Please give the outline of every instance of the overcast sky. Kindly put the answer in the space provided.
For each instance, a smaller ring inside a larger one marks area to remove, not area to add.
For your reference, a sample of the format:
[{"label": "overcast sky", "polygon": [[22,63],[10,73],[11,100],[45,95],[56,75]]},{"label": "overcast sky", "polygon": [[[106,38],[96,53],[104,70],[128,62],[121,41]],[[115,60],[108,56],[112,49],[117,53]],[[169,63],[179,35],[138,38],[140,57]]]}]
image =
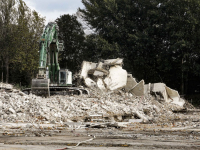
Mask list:
[{"label": "overcast sky", "polygon": [[42,17],[46,17],[46,25],[49,22],[54,21],[62,15],[67,14],[71,14],[69,15],[75,14],[78,8],[84,8],[83,4],[82,4],[81,0],[23,0],[26,4],[27,6],[33,10],[36,10]]}]

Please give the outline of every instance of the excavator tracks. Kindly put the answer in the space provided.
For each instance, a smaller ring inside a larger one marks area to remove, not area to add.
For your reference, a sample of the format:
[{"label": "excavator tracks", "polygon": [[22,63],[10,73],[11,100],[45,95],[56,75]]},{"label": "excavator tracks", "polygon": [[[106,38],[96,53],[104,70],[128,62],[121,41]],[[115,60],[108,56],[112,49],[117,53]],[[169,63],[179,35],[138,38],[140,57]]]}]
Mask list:
[{"label": "excavator tracks", "polygon": [[62,87],[58,86],[58,87],[53,86],[52,88],[50,85],[49,89],[49,93],[48,94],[48,90],[39,89],[37,90],[31,90],[31,88],[28,88],[21,90],[25,93],[29,95],[30,93],[34,94],[38,96],[42,96],[46,97],[54,95],[83,95],[83,94],[85,95],[89,95],[89,91],[87,89],[74,87]]}]

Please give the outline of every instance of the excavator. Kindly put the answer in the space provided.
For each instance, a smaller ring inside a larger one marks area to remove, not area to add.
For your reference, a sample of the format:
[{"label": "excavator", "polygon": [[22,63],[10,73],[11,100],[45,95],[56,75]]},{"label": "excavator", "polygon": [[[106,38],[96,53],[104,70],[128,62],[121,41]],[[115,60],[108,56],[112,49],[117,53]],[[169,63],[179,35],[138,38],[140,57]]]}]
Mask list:
[{"label": "excavator", "polygon": [[35,95],[48,97],[51,95],[57,95],[78,94],[78,95],[85,94],[89,94],[89,92],[85,89],[81,88],[73,87],[72,80],[72,72],[65,68],[66,69],[60,69],[60,67],[58,61],[58,55],[61,50],[62,52],[64,48],[63,41],[58,41],[58,30],[59,32],[58,25],[54,22],[49,22],[46,26],[40,40],[40,53],[39,62],[38,73],[35,79],[32,79],[32,82],[31,89],[25,89],[26,92],[30,93],[30,91]]}]

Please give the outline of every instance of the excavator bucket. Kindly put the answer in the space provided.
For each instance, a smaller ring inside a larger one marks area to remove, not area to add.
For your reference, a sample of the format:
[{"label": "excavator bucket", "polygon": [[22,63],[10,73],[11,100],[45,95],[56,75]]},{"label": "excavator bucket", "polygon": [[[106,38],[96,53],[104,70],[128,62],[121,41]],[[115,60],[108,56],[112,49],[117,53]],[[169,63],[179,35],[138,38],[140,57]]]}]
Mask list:
[{"label": "excavator bucket", "polygon": [[50,95],[49,85],[50,81],[49,79],[32,79],[32,84],[31,89],[32,93],[37,95],[42,96],[49,97]]}]

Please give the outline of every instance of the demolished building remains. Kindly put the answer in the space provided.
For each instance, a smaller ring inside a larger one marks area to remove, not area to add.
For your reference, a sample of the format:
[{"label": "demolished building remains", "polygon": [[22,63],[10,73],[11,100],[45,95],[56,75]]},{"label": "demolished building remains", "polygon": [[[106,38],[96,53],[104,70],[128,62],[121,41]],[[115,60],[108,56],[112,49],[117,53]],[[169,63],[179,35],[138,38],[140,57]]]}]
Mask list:
[{"label": "demolished building remains", "polygon": [[123,63],[123,59],[117,58],[118,59],[113,59],[105,60],[101,62],[97,63],[83,61],[82,68],[80,75],[84,82],[87,87],[92,88],[98,87],[101,90],[105,92],[106,91],[114,91],[122,89],[124,89],[125,92],[130,93],[134,96],[141,96],[139,97],[147,96],[150,94],[156,98],[160,100],[162,100],[168,103],[173,103],[183,107],[183,106],[185,102],[184,100],[180,98],[179,92],[168,87],[163,83],[153,83],[145,84],[144,80],[141,80],[141,81],[137,83],[135,78],[133,78],[132,74],[128,74],[127,71],[122,68]]},{"label": "demolished building remains", "polygon": [[[125,127],[130,124],[136,122],[147,122],[156,123],[171,122],[180,117],[172,111],[183,110],[185,101],[179,97],[178,92],[168,87],[163,83],[145,84],[143,79],[138,83],[135,78],[125,70],[122,67],[123,59],[111,59],[96,63],[83,61],[81,76],[88,89],[86,90],[90,91],[90,95],[68,95],[64,96],[60,95],[56,95],[46,98],[40,97],[33,94],[27,95],[19,90],[14,89],[12,85],[0,83],[0,120],[4,123],[27,123],[27,125],[36,127],[35,124],[58,124],[63,125],[67,122],[81,122],[79,123],[90,122],[90,127],[99,126],[110,126]],[[91,124],[95,122],[100,122],[104,124]]]}]

